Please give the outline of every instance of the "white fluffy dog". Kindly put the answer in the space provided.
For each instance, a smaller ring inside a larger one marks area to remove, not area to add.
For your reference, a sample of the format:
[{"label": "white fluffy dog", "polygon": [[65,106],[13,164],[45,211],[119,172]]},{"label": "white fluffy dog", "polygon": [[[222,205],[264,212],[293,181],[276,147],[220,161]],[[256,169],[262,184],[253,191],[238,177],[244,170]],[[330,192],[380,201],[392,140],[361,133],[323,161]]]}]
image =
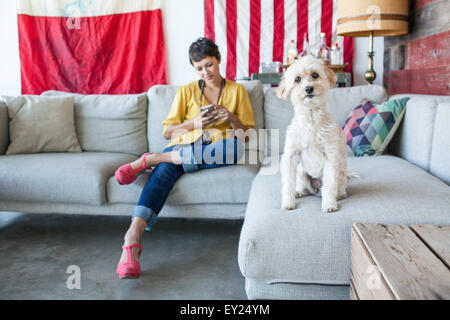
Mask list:
[{"label": "white fluffy dog", "polygon": [[290,95],[295,111],[294,117],[286,132],[286,141],[284,151],[281,160],[282,197],[281,210],[295,210],[295,199],[309,194],[322,196],[322,212],[333,212],[338,210],[337,200],[347,197],[346,191],[347,181],[350,176],[347,170],[346,142],[342,131],[325,107],[328,90],[334,87],[336,82],[336,74],[327,67],[323,61],[307,55],[289,67],[282,79],[277,94],[280,98],[287,100]]}]

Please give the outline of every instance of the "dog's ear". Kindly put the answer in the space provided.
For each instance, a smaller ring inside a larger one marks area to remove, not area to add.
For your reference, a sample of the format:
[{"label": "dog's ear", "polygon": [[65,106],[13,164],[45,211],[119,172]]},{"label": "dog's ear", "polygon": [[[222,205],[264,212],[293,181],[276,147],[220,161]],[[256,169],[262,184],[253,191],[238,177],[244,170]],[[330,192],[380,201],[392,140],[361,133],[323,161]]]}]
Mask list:
[{"label": "dog's ear", "polygon": [[330,85],[330,88],[334,88],[336,84],[337,78],[337,77],[334,71],[327,67],[325,67],[325,71]]},{"label": "dog's ear", "polygon": [[287,100],[289,92],[288,91],[286,87],[285,79],[283,76],[278,86],[278,88],[276,92],[278,97],[282,99]]}]

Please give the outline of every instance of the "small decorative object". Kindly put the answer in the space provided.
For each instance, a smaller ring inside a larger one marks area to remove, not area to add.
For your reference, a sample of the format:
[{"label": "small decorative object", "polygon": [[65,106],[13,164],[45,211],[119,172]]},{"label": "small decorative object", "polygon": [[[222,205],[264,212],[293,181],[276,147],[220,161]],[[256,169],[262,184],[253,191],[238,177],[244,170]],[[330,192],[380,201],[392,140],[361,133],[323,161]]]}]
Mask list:
[{"label": "small decorative object", "polygon": [[323,32],[321,32],[320,35],[320,44],[315,53],[315,57],[321,59],[322,59],[328,64],[330,64],[330,56],[331,50],[326,44],[326,34]]},{"label": "small decorative object", "polygon": [[260,64],[260,68],[259,73],[279,73],[280,71],[281,63],[277,61],[275,62],[261,62]]},{"label": "small decorative object", "polygon": [[332,47],[331,53],[330,60],[331,65],[339,65],[340,59],[340,53],[339,48],[337,43],[334,43]]},{"label": "small decorative object", "polygon": [[288,47],[287,54],[287,60],[286,58],[287,67],[288,67],[294,63],[298,53],[297,50],[294,40],[291,40]]},{"label": "small decorative object", "polygon": [[408,33],[408,0],[397,0],[393,1],[387,0],[338,0],[338,10],[337,33],[342,36],[353,37],[370,37],[368,70],[365,75],[365,78],[371,85],[376,78],[376,74],[373,68],[373,60],[375,53],[373,50],[373,36],[380,36],[384,37],[400,35]]},{"label": "small decorative object", "polygon": [[382,154],[391,140],[399,126],[404,116],[406,109],[406,105],[409,97],[397,100],[390,100],[379,105],[373,104],[368,100],[363,100],[360,105],[353,110],[347,120],[343,130],[348,145],[353,151],[355,155],[359,157],[366,156],[378,155]]},{"label": "small decorative object", "polygon": [[308,35],[307,33],[304,33],[303,42],[303,48],[302,52],[298,55],[298,59],[303,57],[307,55],[310,55],[311,53],[309,48]]}]

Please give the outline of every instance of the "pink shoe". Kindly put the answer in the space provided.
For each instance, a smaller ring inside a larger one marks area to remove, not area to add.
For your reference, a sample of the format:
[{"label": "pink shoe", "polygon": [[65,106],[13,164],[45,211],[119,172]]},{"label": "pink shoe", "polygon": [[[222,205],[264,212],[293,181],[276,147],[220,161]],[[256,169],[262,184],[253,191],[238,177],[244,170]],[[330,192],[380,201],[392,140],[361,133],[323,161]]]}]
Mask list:
[{"label": "pink shoe", "polygon": [[139,278],[140,276],[140,265],[139,261],[136,261],[132,260],[131,249],[136,247],[140,247],[139,256],[140,258],[143,249],[141,244],[134,244],[136,245],[128,246],[123,246],[123,247],[127,252],[127,261],[123,262],[120,262],[117,267],[116,272],[119,276],[120,279]]},{"label": "pink shoe", "polygon": [[120,185],[127,185],[132,183],[136,180],[136,176],[135,173],[141,170],[146,169],[146,157],[152,153],[145,153],[145,154],[141,156],[142,161],[142,165],[134,170],[132,169],[131,164],[127,164],[120,167],[115,173],[116,180],[117,180]]}]

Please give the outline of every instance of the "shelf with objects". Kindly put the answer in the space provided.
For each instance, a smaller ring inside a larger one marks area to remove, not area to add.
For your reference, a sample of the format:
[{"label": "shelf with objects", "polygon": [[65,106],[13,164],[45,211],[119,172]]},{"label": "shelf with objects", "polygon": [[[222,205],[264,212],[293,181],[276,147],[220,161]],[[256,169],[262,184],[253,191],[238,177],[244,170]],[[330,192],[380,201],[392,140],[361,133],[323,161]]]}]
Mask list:
[{"label": "shelf with objects", "polygon": [[[337,74],[337,82],[335,87],[351,87],[351,73],[343,71],[347,68],[348,64],[343,62],[343,53],[342,49],[343,45],[343,39],[339,37],[330,49],[325,43],[326,33],[320,33],[320,39],[319,46],[314,51],[310,50],[307,32],[306,34],[305,32],[303,40],[303,49],[298,55],[296,49],[295,40],[290,41],[286,56],[286,65],[283,65],[282,71],[287,70],[287,68],[297,60],[307,55],[311,55],[323,59],[330,69],[331,69]],[[267,63],[261,62],[261,64],[259,72],[251,74],[250,80],[259,80],[264,85],[278,86],[283,74],[281,71],[281,62],[269,62]]]},{"label": "shelf with objects", "polygon": [[[351,87],[351,73],[343,71],[347,67],[348,63],[343,65],[328,65],[329,68],[333,70],[336,74],[337,78],[337,82],[335,87]],[[263,73],[253,73],[251,76],[251,80],[259,80],[263,84],[267,84],[275,86],[279,86],[278,85],[284,73],[278,72],[265,72]]]}]

